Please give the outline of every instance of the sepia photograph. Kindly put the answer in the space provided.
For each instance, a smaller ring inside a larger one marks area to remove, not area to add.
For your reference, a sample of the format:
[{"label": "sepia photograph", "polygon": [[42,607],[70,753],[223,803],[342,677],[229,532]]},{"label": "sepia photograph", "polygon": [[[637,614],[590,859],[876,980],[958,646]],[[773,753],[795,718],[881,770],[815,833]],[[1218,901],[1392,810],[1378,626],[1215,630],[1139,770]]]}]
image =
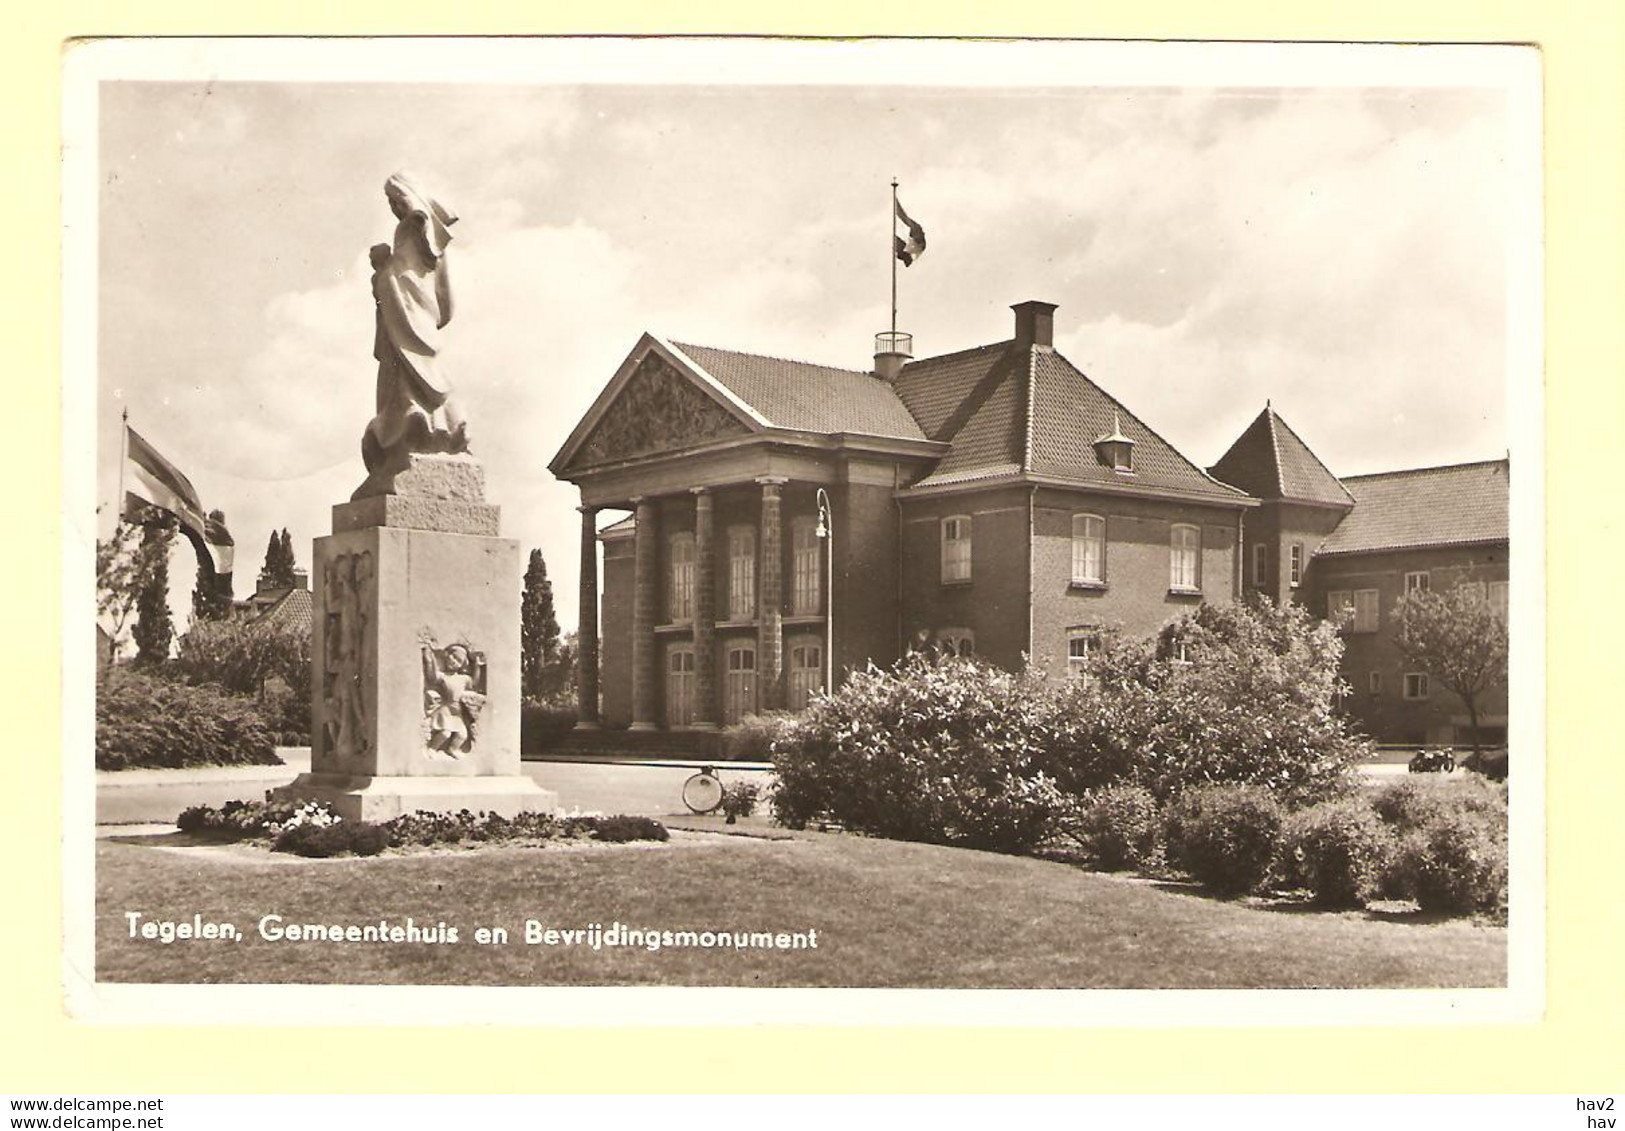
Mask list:
[{"label": "sepia photograph", "polygon": [[80,1017],[252,1019],[367,986],[366,1016],[421,1017],[416,987],[501,988],[444,1016],[515,1016],[564,989],[599,1021],[650,1017],[1193,1022],[1503,1021],[1539,1015],[1544,972],[1544,490],[1539,52],[1521,47],[877,40],[246,40],[85,42],[64,55],[64,522],[84,535],[64,564],[65,995]]}]

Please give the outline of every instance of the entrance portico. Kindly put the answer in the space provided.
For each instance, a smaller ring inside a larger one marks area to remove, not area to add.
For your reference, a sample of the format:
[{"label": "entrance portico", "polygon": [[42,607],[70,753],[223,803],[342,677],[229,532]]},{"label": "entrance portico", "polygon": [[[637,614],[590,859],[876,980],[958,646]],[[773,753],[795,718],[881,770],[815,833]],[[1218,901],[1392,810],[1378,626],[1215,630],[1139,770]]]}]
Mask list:
[{"label": "entrance portico", "polygon": [[[897,422],[898,437],[813,432],[778,426],[703,368],[686,351],[645,335],[551,465],[555,474],[577,484],[581,492],[579,727],[714,730],[761,711],[799,709],[822,683],[827,651],[833,647],[836,670],[897,653],[894,489],[943,447],[922,438],[912,420]],[[834,519],[820,538],[816,494],[822,488],[831,500]],[[832,594],[851,623],[831,625],[825,617]],[[631,517],[599,529],[599,512],[631,512]],[[878,379],[856,372],[830,371],[872,386]],[[588,641],[588,625],[601,634],[603,649]],[[884,601],[866,602],[860,594],[872,591]]]}]

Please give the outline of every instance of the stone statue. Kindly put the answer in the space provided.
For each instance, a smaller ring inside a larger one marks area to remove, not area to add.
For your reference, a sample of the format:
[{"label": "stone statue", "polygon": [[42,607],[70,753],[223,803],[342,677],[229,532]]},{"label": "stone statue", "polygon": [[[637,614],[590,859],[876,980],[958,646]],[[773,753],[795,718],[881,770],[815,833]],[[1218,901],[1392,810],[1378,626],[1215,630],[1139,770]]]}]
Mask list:
[{"label": "stone statue", "polygon": [[394,475],[405,468],[412,453],[458,453],[469,449],[467,424],[440,363],[443,334],[454,310],[446,256],[456,215],[432,197],[411,174],[397,171],[385,184],[385,196],[398,221],[391,244],[377,244],[371,249],[372,287],[376,305],[375,357],[378,362],[375,414],[362,438],[362,455],[369,477],[353,497],[392,493]]}]

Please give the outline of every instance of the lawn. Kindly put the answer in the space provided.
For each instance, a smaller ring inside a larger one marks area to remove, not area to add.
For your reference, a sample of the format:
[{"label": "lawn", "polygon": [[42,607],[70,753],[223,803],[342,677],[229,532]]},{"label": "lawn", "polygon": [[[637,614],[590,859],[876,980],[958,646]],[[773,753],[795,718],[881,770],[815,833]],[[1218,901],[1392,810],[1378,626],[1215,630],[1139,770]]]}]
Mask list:
[{"label": "lawn", "polygon": [[[1486,987],[1506,984],[1506,931],[1472,922],[1359,912],[1313,913],[1215,899],[1175,885],[1093,873],[1059,862],[836,834],[804,833],[772,839],[677,831],[669,844],[555,846],[307,861],[248,847],[158,847],[175,839],[128,837],[98,841],[97,973],[101,981],[139,982],[529,985],[669,984],[762,986],[1124,988],[1345,987]],[[664,930],[817,931],[817,948],[717,950],[526,945],[522,935],[527,917],[561,929],[613,923]],[[459,928],[458,944],[264,941],[255,924],[271,913],[292,924],[445,923]],[[243,933],[242,941],[130,939],[127,910],[158,920],[231,922]],[[478,926],[507,928],[507,945],[478,945],[472,935]]]}]

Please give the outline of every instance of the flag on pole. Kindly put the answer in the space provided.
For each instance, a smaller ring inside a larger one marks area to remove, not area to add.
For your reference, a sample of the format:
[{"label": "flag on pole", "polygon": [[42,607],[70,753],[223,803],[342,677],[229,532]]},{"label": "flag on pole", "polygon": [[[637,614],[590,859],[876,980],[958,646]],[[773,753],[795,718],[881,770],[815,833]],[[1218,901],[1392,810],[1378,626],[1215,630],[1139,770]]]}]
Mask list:
[{"label": "flag on pole", "polygon": [[128,517],[143,503],[173,514],[188,533],[210,555],[216,574],[232,573],[234,550],[233,540],[225,528],[223,518],[205,514],[198,494],[189,479],[132,428],[125,424],[126,436],[124,515]]},{"label": "flag on pole", "polygon": [[908,237],[906,241],[901,237],[894,234],[894,247],[896,258],[906,266],[910,265],[921,257],[926,247],[926,237],[923,227],[912,219],[894,197],[895,216],[908,228]]}]

